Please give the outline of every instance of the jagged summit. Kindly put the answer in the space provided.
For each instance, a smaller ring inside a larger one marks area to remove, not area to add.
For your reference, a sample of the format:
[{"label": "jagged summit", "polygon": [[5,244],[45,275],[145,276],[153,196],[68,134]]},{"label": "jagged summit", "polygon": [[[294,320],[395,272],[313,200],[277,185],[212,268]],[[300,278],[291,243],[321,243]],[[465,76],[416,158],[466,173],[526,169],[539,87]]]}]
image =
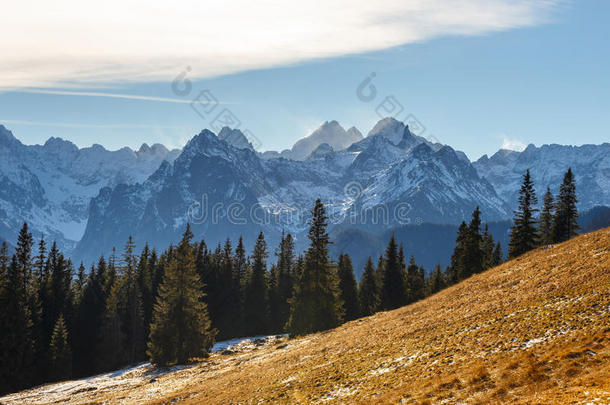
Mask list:
[{"label": "jagged summit", "polygon": [[390,140],[394,144],[396,145],[400,143],[406,130],[408,131],[407,126],[403,122],[399,121],[392,117],[386,117],[377,122],[375,126],[371,129],[367,135],[367,137],[375,136],[380,135]]},{"label": "jagged summit", "polygon": [[220,139],[237,148],[242,149],[248,149],[255,150],[251,142],[249,142],[245,135],[238,129],[232,129],[226,126],[221,129],[218,135],[219,139]]},{"label": "jagged summit", "polygon": [[341,150],[362,139],[362,134],[356,128],[352,127],[347,132],[337,121],[333,120],[324,122],[319,128],[314,131],[308,136],[296,142],[292,148],[289,157],[295,160],[303,160],[313,152],[316,148],[325,142],[335,150]]}]

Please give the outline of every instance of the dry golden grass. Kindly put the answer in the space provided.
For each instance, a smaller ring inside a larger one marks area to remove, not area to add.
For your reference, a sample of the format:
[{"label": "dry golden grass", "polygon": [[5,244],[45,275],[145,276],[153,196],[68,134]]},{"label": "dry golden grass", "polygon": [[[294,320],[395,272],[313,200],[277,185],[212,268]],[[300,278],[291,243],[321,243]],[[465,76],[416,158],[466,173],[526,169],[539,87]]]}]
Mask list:
[{"label": "dry golden grass", "polygon": [[552,247],[537,250],[472,278],[415,304],[348,323],[334,330],[287,341],[287,346],[275,345],[232,355],[213,355],[204,362],[187,369],[109,389],[97,389],[53,398],[53,402],[71,401],[85,403],[113,402],[158,404],[171,402],[217,404],[260,403],[286,403],[305,404],[321,402],[358,404],[513,403],[523,404],[610,403],[610,227]]}]

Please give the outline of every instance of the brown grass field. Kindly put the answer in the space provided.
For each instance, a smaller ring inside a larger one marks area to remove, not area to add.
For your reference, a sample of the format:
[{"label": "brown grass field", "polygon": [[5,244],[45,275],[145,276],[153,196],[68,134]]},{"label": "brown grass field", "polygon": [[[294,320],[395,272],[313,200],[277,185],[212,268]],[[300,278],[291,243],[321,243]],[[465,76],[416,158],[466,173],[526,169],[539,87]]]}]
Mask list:
[{"label": "brown grass field", "polygon": [[83,380],[46,386],[1,398],[0,403],[172,403],[233,404],[284,403],[299,404],[322,403],[371,404],[417,403],[421,404],[458,403],[577,404],[591,403],[610,404],[610,227],[558,245],[542,248],[468,279],[418,303],[351,322],[330,331],[273,343],[228,355],[214,354],[202,362],[183,369],[164,372],[142,367],[127,372],[114,384]]}]

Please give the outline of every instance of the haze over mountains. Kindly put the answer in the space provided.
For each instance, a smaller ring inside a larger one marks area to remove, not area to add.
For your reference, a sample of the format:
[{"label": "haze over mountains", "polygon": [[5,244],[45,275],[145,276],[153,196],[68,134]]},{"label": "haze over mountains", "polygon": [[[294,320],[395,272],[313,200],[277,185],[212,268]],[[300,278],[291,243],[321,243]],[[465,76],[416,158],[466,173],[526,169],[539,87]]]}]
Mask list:
[{"label": "haze over mountains", "polygon": [[328,208],[331,220],[331,232],[365,232],[370,235],[379,235],[391,228],[418,226],[423,223],[455,225],[468,218],[475,207],[480,205],[484,221],[503,221],[511,218],[523,172],[530,167],[538,192],[542,194],[548,185],[555,194],[565,171],[570,165],[575,173],[580,211],[601,205],[610,206],[610,144],[574,146],[548,145],[537,147],[531,145],[522,152],[501,150],[489,158],[485,156],[471,163],[464,153],[412,134],[404,124],[389,117],[378,122],[365,138],[356,128],[345,129],[335,121],[326,122],[309,136],[298,141],[292,149],[281,152],[256,152],[247,137],[240,130],[223,129],[217,136],[206,129],[192,138],[182,150],[169,151],[161,145],[143,146],[137,151],[126,148],[111,152],[98,145],[80,149],[68,141],[53,137],[43,145],[24,146],[5,127],[0,127],[0,238],[14,240],[23,220],[29,222],[36,237],[44,233],[48,239],[55,239],[77,260],[95,260],[102,253],[107,254],[113,246],[121,248],[130,234],[141,246],[146,240],[154,246],[163,246],[177,240],[187,222],[191,222],[196,236],[203,236],[210,245],[243,235],[247,245],[251,245],[259,231],[263,231],[272,247],[283,230],[296,236],[298,246],[305,242],[306,223],[313,201],[319,196]]}]

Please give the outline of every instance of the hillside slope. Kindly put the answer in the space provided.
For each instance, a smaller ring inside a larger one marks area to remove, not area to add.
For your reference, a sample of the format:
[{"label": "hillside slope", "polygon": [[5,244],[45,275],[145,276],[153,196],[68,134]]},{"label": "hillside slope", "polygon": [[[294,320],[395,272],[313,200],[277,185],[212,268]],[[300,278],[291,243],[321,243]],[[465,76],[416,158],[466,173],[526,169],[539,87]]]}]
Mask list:
[{"label": "hillside slope", "polygon": [[109,385],[97,384],[91,379],[47,386],[0,399],[2,403],[63,402],[96,403],[105,401],[129,403],[167,403],[175,400],[179,403],[445,403],[610,403],[610,227],[558,245],[542,248],[476,276],[415,304],[348,323],[334,330],[227,355],[215,354],[201,364],[164,372],[141,366],[120,375],[121,384]]}]

